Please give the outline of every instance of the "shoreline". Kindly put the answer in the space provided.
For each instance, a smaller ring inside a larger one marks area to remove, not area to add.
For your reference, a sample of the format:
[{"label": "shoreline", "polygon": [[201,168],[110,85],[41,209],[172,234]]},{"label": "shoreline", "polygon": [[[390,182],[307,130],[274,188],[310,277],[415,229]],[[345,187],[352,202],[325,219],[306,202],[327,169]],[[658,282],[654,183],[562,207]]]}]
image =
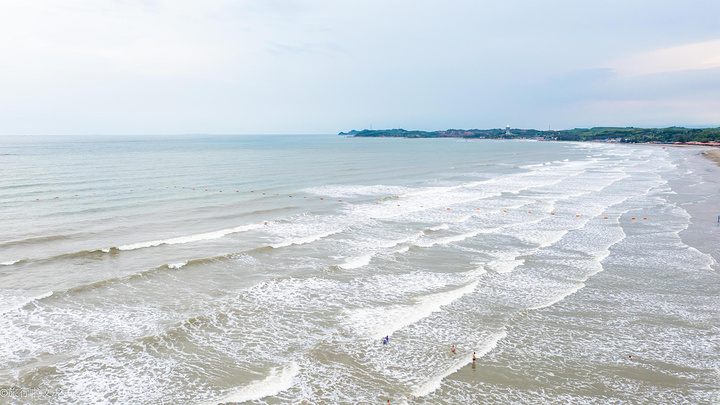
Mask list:
[{"label": "shoreline", "polygon": [[717,165],[720,166],[720,149],[710,149],[702,151],[701,154],[703,157],[713,162]]},{"label": "shoreline", "polygon": [[690,169],[690,173],[694,173],[702,178],[702,182],[687,182],[684,176],[670,182],[672,188],[676,193],[671,200],[682,206],[691,217],[689,226],[679,234],[683,243],[696,249],[712,258],[712,262],[707,265],[715,272],[720,271],[720,248],[712,241],[717,240],[708,235],[718,235],[720,224],[717,219],[720,212],[717,207],[720,206],[720,196],[715,191],[720,184],[718,180],[718,173],[720,173],[720,148],[708,148],[692,154],[686,158],[686,167]]}]

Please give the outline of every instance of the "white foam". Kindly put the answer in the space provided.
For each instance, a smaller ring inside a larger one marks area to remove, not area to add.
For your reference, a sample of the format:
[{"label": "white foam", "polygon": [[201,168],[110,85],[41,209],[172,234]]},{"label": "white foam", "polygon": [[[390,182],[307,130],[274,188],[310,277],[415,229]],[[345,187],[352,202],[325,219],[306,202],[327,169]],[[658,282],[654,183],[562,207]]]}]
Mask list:
[{"label": "white foam", "polygon": [[325,196],[339,198],[348,198],[360,196],[393,196],[403,194],[409,192],[411,189],[401,186],[379,185],[368,186],[360,185],[330,185],[326,186],[314,187],[301,190],[304,192]]},{"label": "white foam", "polygon": [[498,228],[479,230],[462,234],[454,235],[442,238],[438,238],[427,242],[419,242],[417,245],[420,247],[431,247],[437,245],[446,245],[455,242],[463,241],[463,240],[474,237],[480,234],[491,233],[497,230]]},{"label": "white foam", "polygon": [[174,238],[135,243],[126,245],[119,246],[117,249],[123,251],[166,245],[181,244],[220,238],[230,234],[242,232],[260,228],[264,226],[264,223],[256,223],[217,231],[192,235]]},{"label": "white foam", "polygon": [[713,272],[713,267],[718,265],[718,262],[709,254],[704,253],[693,247],[688,245],[683,242],[681,242],[683,246],[697,254],[705,260],[705,264],[703,268]]},{"label": "white foam", "polygon": [[343,231],[339,229],[327,232],[300,238],[288,239],[276,244],[270,246],[273,248],[278,248],[285,247],[293,245],[301,245],[313,242],[331,235],[336,234]]},{"label": "white foam", "polygon": [[585,287],[585,283],[581,283],[576,285],[561,293],[552,298],[546,303],[531,307],[527,308],[530,310],[535,310],[545,308],[553,305],[580,290]]},{"label": "white foam", "polygon": [[488,267],[497,273],[507,273],[511,272],[516,268],[524,264],[526,260],[522,259],[517,260],[502,260],[492,261],[488,263]]},{"label": "white foam", "polygon": [[477,268],[466,272],[460,273],[465,277],[473,279],[478,278],[483,275],[487,274],[487,270],[482,266],[478,266]]},{"label": "white foam", "polygon": [[183,261],[185,262],[181,262],[173,264],[170,264],[169,263],[168,268],[173,269],[178,269],[186,265],[187,265],[188,261]]},{"label": "white foam", "polygon": [[445,230],[449,229],[449,225],[447,224],[442,224],[437,226],[429,228],[427,228],[431,231]]},{"label": "white foam", "polygon": [[347,258],[344,263],[337,266],[343,269],[353,269],[365,266],[371,261],[372,255],[368,254],[363,256],[353,257]]},{"label": "white foam", "polygon": [[474,281],[459,288],[449,291],[427,295],[416,299],[414,305],[396,305],[388,307],[368,308],[355,311],[348,318],[350,327],[362,334],[373,339],[378,339],[393,333],[426,317],[464,296],[473,292],[478,285],[478,281]]},{"label": "white foam", "polygon": [[382,248],[391,248],[404,243],[409,242],[409,241],[423,236],[425,234],[422,232],[420,232],[413,235],[398,240],[394,240],[382,242],[378,242],[378,246]]},{"label": "white foam", "polygon": [[5,308],[0,308],[0,314],[3,314],[18,310],[33,302],[35,302],[53,295],[53,291],[46,293],[27,299],[15,304]]},{"label": "white foam", "polygon": [[[432,377],[425,382],[416,387],[412,394],[414,397],[422,397],[431,393],[440,388],[442,382],[445,378],[461,369],[463,367],[472,362],[472,352],[469,351],[466,355],[458,356],[457,361],[454,361],[450,367],[438,374]],[[504,330],[491,336],[489,340],[482,345],[479,349],[475,350],[477,359],[482,357],[497,347],[498,342],[507,336],[507,334]]]},{"label": "white foam", "polygon": [[394,251],[393,253],[398,254],[400,254],[408,252],[410,248],[410,246],[404,246]]},{"label": "white foam", "polygon": [[16,261],[11,261],[0,263],[0,265],[7,266],[8,266],[12,265],[21,261],[22,260],[14,260]]},{"label": "white foam", "polygon": [[280,370],[276,368],[271,370],[270,374],[266,378],[262,380],[255,381],[246,386],[237,389],[217,402],[217,404],[231,403],[252,401],[275,395],[292,387],[295,378],[299,373],[299,368],[298,364],[293,362],[285,366]]}]

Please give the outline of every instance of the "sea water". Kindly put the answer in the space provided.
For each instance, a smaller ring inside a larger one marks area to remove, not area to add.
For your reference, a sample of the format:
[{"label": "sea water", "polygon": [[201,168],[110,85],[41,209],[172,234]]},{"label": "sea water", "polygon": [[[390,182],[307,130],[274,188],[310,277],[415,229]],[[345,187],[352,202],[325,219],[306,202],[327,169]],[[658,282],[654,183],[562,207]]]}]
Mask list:
[{"label": "sea water", "polygon": [[191,137],[75,138],[3,138],[0,142],[0,403],[257,404],[424,404],[519,403],[712,403],[719,400],[720,310],[718,168],[698,156],[698,149],[587,143],[437,139],[374,139],[331,136],[195,136]]}]

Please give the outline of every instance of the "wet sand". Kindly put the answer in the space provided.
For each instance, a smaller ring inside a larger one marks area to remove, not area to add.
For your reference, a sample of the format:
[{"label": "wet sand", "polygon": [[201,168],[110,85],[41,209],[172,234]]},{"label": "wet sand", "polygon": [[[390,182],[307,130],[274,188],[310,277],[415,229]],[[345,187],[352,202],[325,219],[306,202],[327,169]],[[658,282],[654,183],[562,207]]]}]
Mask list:
[{"label": "wet sand", "polygon": [[702,152],[703,156],[717,164],[720,165],[720,149],[710,149]]}]

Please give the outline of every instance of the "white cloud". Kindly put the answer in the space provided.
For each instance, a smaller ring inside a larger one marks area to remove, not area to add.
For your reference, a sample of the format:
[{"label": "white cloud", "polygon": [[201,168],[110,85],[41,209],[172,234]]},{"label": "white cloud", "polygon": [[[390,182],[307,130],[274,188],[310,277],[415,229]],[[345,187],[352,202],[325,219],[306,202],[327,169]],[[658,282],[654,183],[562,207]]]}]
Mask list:
[{"label": "white cloud", "polygon": [[636,76],[679,71],[688,70],[702,70],[720,67],[720,39],[716,40],[700,42],[664,48],[646,52],[637,53],[611,62],[608,66],[622,76]]},{"label": "white cloud", "polygon": [[[706,68],[719,65],[718,41],[699,42],[716,35],[720,1],[697,0],[697,8],[669,0],[609,0],[597,3],[568,0],[485,2],[469,0],[368,0],[347,2],[330,0],[34,0],[6,2],[0,15],[0,134],[87,133],[331,133],[361,125],[439,129],[451,127],[534,126],[547,127],[547,119],[559,128],[591,113],[596,100],[704,100],[717,83],[718,74]],[[681,108],[677,123],[696,121],[691,108]],[[689,69],[707,70],[674,76],[664,72]],[[589,111],[573,111],[574,106],[585,106]],[[671,18],[674,30],[666,29]],[[646,104],[648,111],[661,111]],[[602,110],[612,111],[613,103]]]}]

